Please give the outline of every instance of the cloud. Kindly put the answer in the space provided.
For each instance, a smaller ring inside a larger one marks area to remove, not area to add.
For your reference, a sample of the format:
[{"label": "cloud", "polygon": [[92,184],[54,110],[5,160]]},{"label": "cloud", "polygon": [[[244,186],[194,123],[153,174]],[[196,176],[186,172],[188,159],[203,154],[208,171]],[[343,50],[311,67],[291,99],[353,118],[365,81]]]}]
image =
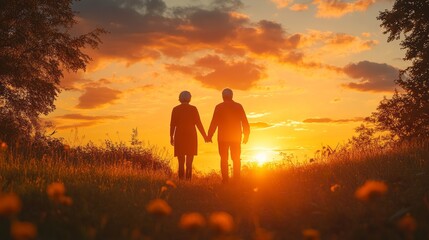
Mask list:
[{"label": "cloud", "polygon": [[66,90],[76,90],[78,89],[78,85],[81,84],[88,83],[90,80],[84,78],[83,73],[82,71],[75,72],[71,71],[64,70],[63,73],[63,77],[60,82],[61,89],[62,88]]},{"label": "cloud", "polygon": [[309,7],[308,4],[294,4],[288,8],[290,9],[290,10],[299,12],[300,11],[304,11],[308,10]]},{"label": "cloud", "polygon": [[103,41],[99,50],[94,51],[90,54],[97,60],[97,64],[102,65],[104,61],[115,59],[131,64],[143,60],[156,60],[163,56],[175,58],[180,58],[188,54],[200,51],[212,50],[222,54],[243,56],[250,53],[257,55],[271,55],[280,56],[296,48],[300,40],[300,34],[288,34],[281,25],[272,21],[264,20],[257,22],[252,22],[247,15],[243,14],[238,11],[242,5],[240,1],[224,1],[218,0],[208,6],[194,6],[175,8],[166,8],[161,0],[154,0],[156,7],[147,5],[153,1],[134,1],[128,2],[124,0],[94,0],[75,3],[74,9],[79,12],[79,27],[82,31],[91,29],[91,26],[102,26],[111,33],[102,37]]},{"label": "cloud", "polygon": [[[121,61],[129,65],[142,61],[155,61],[168,59],[176,61],[186,56],[198,56],[209,53],[236,60],[230,61],[210,59],[218,64],[208,67],[199,65],[200,60],[196,60],[195,65],[170,65],[168,70],[176,70],[193,76],[205,86],[213,88],[221,88],[228,81],[223,78],[231,79],[233,86],[238,89],[248,89],[255,85],[264,75],[264,67],[255,62],[260,59],[271,59],[287,65],[303,68],[338,70],[337,67],[321,62],[324,56],[329,57],[336,54],[351,54],[372,48],[378,42],[346,34],[328,32],[290,33],[279,23],[267,20],[254,21],[248,16],[239,12],[244,5],[239,1],[213,0],[211,4],[194,6],[190,5],[183,7],[169,7],[161,0],[93,0],[75,2],[72,8],[78,12],[78,32],[86,32],[96,26],[104,28],[111,33],[102,36],[103,42],[98,50],[91,50],[90,54],[95,60],[92,68],[100,68],[112,61]],[[326,10],[329,6],[338,10],[342,6],[352,6],[356,9],[363,4],[358,1],[351,3],[335,1],[321,1],[313,0],[314,4]],[[277,6],[289,6],[297,11],[306,8],[303,4],[295,3],[291,0],[275,0]],[[244,70],[244,76],[235,72]],[[205,67],[205,71],[200,70]]]},{"label": "cloud", "polygon": [[284,8],[290,5],[293,1],[294,0],[271,0],[277,7],[278,8]]},{"label": "cloud", "polygon": [[360,122],[364,120],[364,118],[360,117],[355,117],[357,118],[347,119],[340,119],[322,118],[311,118],[303,120],[304,123],[343,123],[356,122]]},{"label": "cloud", "polygon": [[242,28],[238,30],[238,43],[244,44],[248,51],[257,54],[270,54],[276,56],[282,55],[283,52],[292,50],[296,49],[300,40],[301,34],[287,35],[281,24],[270,21],[264,20],[260,20],[256,25],[256,27],[246,28]]},{"label": "cloud", "polygon": [[74,129],[72,128],[88,127],[93,126],[98,124],[100,122],[94,121],[90,121],[92,122],[84,122],[78,123],[67,125],[61,125],[57,127],[55,128],[59,130]]},{"label": "cloud", "polygon": [[253,128],[261,129],[264,128],[268,128],[273,127],[273,125],[268,123],[262,122],[256,122],[254,123],[249,123],[250,127]]},{"label": "cloud", "polygon": [[338,18],[343,16],[347,14],[359,11],[365,11],[377,1],[375,0],[358,0],[350,2],[347,2],[343,0],[313,0],[313,4],[316,5],[317,9],[316,17],[323,18]]},{"label": "cloud", "polygon": [[[125,118],[123,116],[109,115],[99,116],[95,116],[79,114],[66,114],[64,115],[56,116],[55,119],[55,125],[57,125],[56,129],[61,130],[75,128],[84,127],[88,127],[96,125],[104,122],[104,120],[116,120]],[[71,121],[75,123],[69,124],[67,123]]]},{"label": "cloud", "polygon": [[363,51],[368,50],[378,44],[378,41],[375,40],[363,39],[361,37],[343,33],[338,33],[327,31],[309,30],[306,34],[302,34],[300,43],[299,47],[307,49],[312,52],[326,56],[327,55],[336,55],[340,54],[347,55],[354,53],[358,53]]},{"label": "cloud", "polygon": [[344,67],[343,72],[351,78],[360,80],[358,83],[352,82],[347,84],[343,84],[343,87],[360,91],[377,92],[392,92],[395,88],[395,79],[398,79],[399,70],[391,65],[371,62],[367,61],[362,61],[358,63],[352,63]]},{"label": "cloud", "polygon": [[244,90],[250,89],[253,86],[261,79],[264,77],[265,67],[258,65],[250,60],[236,61],[227,61],[216,55],[208,55],[199,59],[191,66],[185,66],[172,64],[166,66],[167,70],[180,72],[184,74],[191,75],[205,86],[211,88],[218,89],[222,89],[226,87],[230,87],[235,89]]},{"label": "cloud", "polygon": [[259,118],[270,114],[269,112],[263,113],[262,113],[251,112],[246,114],[247,116],[247,118]]},{"label": "cloud", "polygon": [[79,102],[77,106],[75,107],[83,109],[89,109],[101,107],[107,104],[110,104],[114,102],[119,99],[121,95],[121,91],[113,89],[106,87],[87,87],[84,92],[79,98]]},{"label": "cloud", "polygon": [[78,120],[92,120],[90,121],[99,120],[113,120],[125,118],[122,116],[109,115],[103,116],[93,116],[78,114],[64,114],[66,115],[57,116],[55,117],[59,119]]}]

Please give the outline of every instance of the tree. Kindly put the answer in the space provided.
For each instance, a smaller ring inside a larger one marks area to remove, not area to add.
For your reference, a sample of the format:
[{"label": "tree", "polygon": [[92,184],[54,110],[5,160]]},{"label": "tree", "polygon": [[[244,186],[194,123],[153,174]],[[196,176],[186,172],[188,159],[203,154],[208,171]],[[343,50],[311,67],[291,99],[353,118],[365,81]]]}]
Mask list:
[{"label": "tree", "polygon": [[377,109],[377,111],[372,114],[371,119],[376,125],[379,130],[385,130],[390,132],[392,136],[404,140],[418,138],[425,138],[429,137],[429,0],[412,1],[406,0],[396,0],[391,11],[385,10],[379,14],[378,19],[382,21],[381,26],[385,29],[384,33],[389,34],[388,38],[388,42],[395,40],[403,39],[400,44],[402,48],[407,51],[403,60],[411,62],[411,66],[400,72],[399,77],[396,82],[402,89],[400,92],[396,91],[391,99],[383,99]]},{"label": "tree", "polygon": [[100,43],[99,35],[105,32],[100,28],[86,34],[74,36],[70,33],[76,22],[71,6],[74,0],[1,0],[0,5],[0,139],[11,141],[19,137],[27,137],[35,132],[39,125],[39,118],[42,114],[46,115],[55,109],[54,103],[61,89],[59,84],[64,70],[71,71],[85,70],[86,65],[92,59],[81,51],[87,46],[94,48]]}]

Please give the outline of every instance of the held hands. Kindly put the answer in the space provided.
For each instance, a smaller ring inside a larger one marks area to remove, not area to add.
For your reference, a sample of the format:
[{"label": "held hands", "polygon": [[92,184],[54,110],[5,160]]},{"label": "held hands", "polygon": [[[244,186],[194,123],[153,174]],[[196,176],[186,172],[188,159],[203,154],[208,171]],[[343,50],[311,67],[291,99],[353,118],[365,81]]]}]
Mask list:
[{"label": "held hands", "polygon": [[208,136],[204,136],[204,139],[206,143],[212,143],[212,138]]}]

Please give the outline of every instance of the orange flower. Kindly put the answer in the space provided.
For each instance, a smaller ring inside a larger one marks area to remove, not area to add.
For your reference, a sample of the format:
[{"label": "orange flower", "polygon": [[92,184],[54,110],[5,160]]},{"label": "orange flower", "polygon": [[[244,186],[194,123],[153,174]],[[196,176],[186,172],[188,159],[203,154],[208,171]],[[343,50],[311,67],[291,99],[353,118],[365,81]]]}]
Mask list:
[{"label": "orange flower", "polygon": [[37,233],[37,229],[35,225],[29,222],[22,222],[16,221],[11,224],[11,226],[10,233],[13,239],[18,240],[27,240],[36,238]]},{"label": "orange flower", "polygon": [[181,216],[179,223],[179,227],[185,230],[190,231],[194,231],[204,227],[206,223],[204,218],[200,213],[194,212],[190,212],[192,213],[186,213]]},{"label": "orange flower", "polygon": [[253,240],[272,240],[274,239],[274,235],[273,233],[266,230],[262,228],[257,228],[254,235]]},{"label": "orange flower", "polygon": [[165,186],[162,186],[161,189],[161,193],[162,193],[168,190],[169,189]]},{"label": "orange flower", "polygon": [[20,198],[14,193],[9,193],[1,195],[0,196],[0,215],[9,217],[10,216],[14,215],[20,212],[22,205]]},{"label": "orange flower", "polygon": [[60,204],[67,206],[71,206],[73,203],[73,199],[71,197],[67,196],[63,196],[65,195],[62,196],[58,199]]},{"label": "orange flower", "polygon": [[320,240],[320,232],[318,230],[312,229],[306,229],[302,231],[303,239],[306,240]]},{"label": "orange flower", "polygon": [[166,185],[172,187],[173,188],[177,188],[177,186],[173,181],[169,180],[167,180],[166,183]]},{"label": "orange flower", "polygon": [[134,228],[131,232],[130,237],[131,240],[137,240],[144,239],[142,234],[140,230],[138,228]]},{"label": "orange flower", "polygon": [[331,186],[330,189],[331,192],[335,192],[339,190],[341,186],[339,184],[335,184]]},{"label": "orange flower", "polygon": [[8,147],[7,143],[3,142],[1,142],[0,147],[2,150],[6,150]]},{"label": "orange flower", "polygon": [[52,200],[56,202],[59,202],[59,200],[63,195],[64,197],[65,191],[65,187],[63,183],[57,182],[55,182],[48,185],[47,189],[47,193],[49,197]]},{"label": "orange flower", "polygon": [[233,231],[234,227],[234,223],[233,219],[231,215],[225,212],[215,212],[210,215],[209,219],[210,225],[216,232],[223,234],[229,233]]},{"label": "orange flower", "polygon": [[381,181],[367,180],[363,185],[356,190],[355,195],[356,198],[362,201],[367,201],[372,200],[383,195],[387,192],[388,188],[386,184],[385,183]]},{"label": "orange flower", "polygon": [[409,214],[407,214],[400,219],[399,219],[396,225],[399,230],[407,234],[411,234],[414,233],[417,227],[417,223],[415,219]]},{"label": "orange flower", "polygon": [[55,182],[48,185],[47,189],[47,193],[49,197],[53,202],[67,206],[71,206],[73,203],[73,201],[71,197],[65,195],[65,191],[66,191],[64,184],[59,182]]},{"label": "orange flower", "polygon": [[158,216],[166,216],[171,214],[172,210],[168,203],[161,199],[155,199],[148,203],[148,204],[146,207],[146,209],[150,214]]}]

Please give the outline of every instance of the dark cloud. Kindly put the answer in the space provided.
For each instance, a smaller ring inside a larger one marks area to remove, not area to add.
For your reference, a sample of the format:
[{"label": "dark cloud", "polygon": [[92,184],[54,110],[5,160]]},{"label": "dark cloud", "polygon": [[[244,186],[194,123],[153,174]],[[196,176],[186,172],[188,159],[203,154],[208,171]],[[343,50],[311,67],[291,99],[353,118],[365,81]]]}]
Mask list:
[{"label": "dark cloud", "polygon": [[264,75],[264,67],[256,64],[249,60],[233,62],[229,62],[220,58],[219,56],[209,55],[198,60],[192,66],[170,65],[166,66],[167,70],[180,72],[186,74],[191,75],[205,86],[210,88],[221,89],[228,87],[243,90],[249,89],[257,83]]},{"label": "dark cloud", "polygon": [[61,89],[62,88],[66,90],[78,90],[78,87],[76,87],[80,84],[84,84],[90,82],[90,80],[84,78],[83,76],[83,72],[79,71],[80,72],[71,72],[66,70],[64,71],[63,72],[63,77],[60,82]]},{"label": "dark cloud", "polygon": [[56,129],[60,130],[73,129],[73,128],[88,127],[93,126],[98,124],[100,122],[95,121],[92,121],[88,122],[83,122],[67,125],[61,125],[56,127]]},{"label": "dark cloud", "polygon": [[107,104],[110,104],[119,99],[121,94],[121,91],[120,91],[105,87],[87,87],[84,92],[79,98],[79,104],[75,107],[83,109],[89,109],[101,107]]},{"label": "dark cloud", "polygon": [[362,61],[356,64],[355,63],[347,65],[343,70],[345,74],[352,78],[361,80],[358,83],[352,82],[343,85],[344,87],[360,91],[380,92],[393,91],[395,87],[395,81],[398,77],[399,71],[398,69],[390,65],[377,63],[366,61]]},{"label": "dark cloud", "polygon": [[360,117],[355,117],[357,118],[347,119],[340,119],[322,118],[312,118],[306,119],[302,122],[307,123],[343,123],[356,122],[360,122],[364,120],[364,118]]},{"label": "dark cloud", "polygon": [[213,50],[218,53],[243,56],[249,52],[257,55],[270,54],[280,58],[292,50],[296,50],[301,37],[299,34],[292,35],[287,33],[281,25],[272,21],[262,20],[256,23],[250,21],[249,17],[236,11],[242,6],[241,1],[214,0],[209,6],[195,6],[175,8],[167,8],[161,0],[146,1],[104,0],[93,0],[75,3],[74,8],[79,12],[80,28],[87,31],[92,27],[100,26],[111,32],[103,37],[103,44],[100,45],[100,49],[90,54],[97,60],[105,58],[110,59],[119,59],[131,64],[144,59],[157,59],[164,55],[171,57],[178,58],[197,51],[206,50]]},{"label": "dark cloud", "polygon": [[254,27],[242,28],[238,30],[238,36],[241,42],[245,44],[250,51],[254,53],[259,54],[269,53],[275,55],[282,55],[283,50],[291,50],[296,48],[300,40],[301,35],[297,34],[289,36],[287,36],[285,31],[281,25],[272,21],[262,20]]},{"label": "dark cloud", "polygon": [[88,120],[92,121],[97,120],[113,120],[125,118],[122,116],[109,115],[103,116],[93,116],[78,114],[64,114],[66,115],[57,116],[56,118],[62,119],[79,120]]}]

